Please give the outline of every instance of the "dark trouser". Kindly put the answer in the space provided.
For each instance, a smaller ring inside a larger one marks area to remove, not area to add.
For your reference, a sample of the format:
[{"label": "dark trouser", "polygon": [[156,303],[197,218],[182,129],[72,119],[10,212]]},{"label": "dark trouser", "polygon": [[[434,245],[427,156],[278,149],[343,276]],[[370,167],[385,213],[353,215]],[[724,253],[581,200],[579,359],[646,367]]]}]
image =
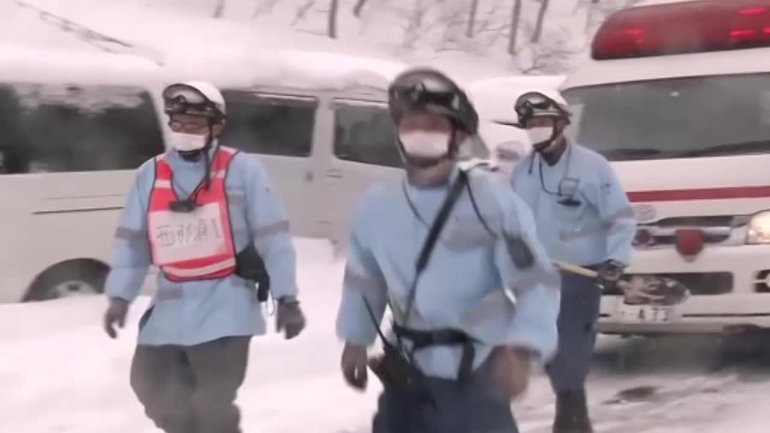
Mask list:
[{"label": "dark trouser", "polygon": [[547,367],[547,371],[553,388],[556,392],[579,390],[583,388],[590,369],[590,365],[596,338],[596,331],[595,327],[599,314],[601,292],[594,279],[563,272],[562,280],[560,312],[558,320],[558,347],[557,354]]},{"label": "dark trouser", "polygon": [[146,415],[161,429],[168,433],[240,433],[240,412],[235,403],[237,392],[245,378],[249,349],[250,337],[229,337],[193,346],[137,346],[132,363],[130,380],[132,388],[145,409]]},{"label": "dark trouser", "polygon": [[378,412],[374,415],[372,433],[519,433],[513,417],[510,401],[499,392],[491,373],[491,364],[488,360],[472,374],[464,387],[454,380],[425,377],[422,381],[434,403],[386,386],[378,401]]}]

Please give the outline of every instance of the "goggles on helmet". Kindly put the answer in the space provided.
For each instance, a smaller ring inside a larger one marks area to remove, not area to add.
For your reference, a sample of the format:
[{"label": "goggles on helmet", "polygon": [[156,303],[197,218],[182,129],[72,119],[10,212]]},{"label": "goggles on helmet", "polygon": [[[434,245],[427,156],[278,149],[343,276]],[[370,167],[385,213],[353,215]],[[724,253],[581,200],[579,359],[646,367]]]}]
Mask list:
[{"label": "goggles on helmet", "polygon": [[452,85],[441,80],[430,77],[422,77],[417,81],[395,85],[390,89],[389,96],[392,105],[403,111],[409,111],[424,108],[427,106],[434,106],[443,107],[454,110],[460,110],[460,100],[457,89]]},{"label": "goggles on helmet", "polygon": [[212,101],[207,98],[204,94],[194,87],[183,84],[176,84],[166,88],[162,94],[165,106],[164,110],[167,115],[182,114],[206,117],[212,119],[217,120],[222,118],[223,114]]},{"label": "goggles on helmet", "polygon": [[565,118],[569,118],[569,113],[555,101],[547,96],[539,92],[529,92],[520,96],[517,100],[515,106],[515,110],[521,122],[523,122],[538,115],[545,116],[549,116]]}]

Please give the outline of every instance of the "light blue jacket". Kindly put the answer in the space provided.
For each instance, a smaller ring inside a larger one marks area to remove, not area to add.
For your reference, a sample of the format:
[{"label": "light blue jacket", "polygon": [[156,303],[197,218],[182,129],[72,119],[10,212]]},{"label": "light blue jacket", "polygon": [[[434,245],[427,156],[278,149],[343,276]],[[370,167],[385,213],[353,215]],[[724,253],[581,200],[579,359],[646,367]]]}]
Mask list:
[{"label": "light blue jacket", "polygon": [[[577,144],[571,143],[555,166],[549,166],[536,151],[520,161],[515,168],[511,178],[513,189],[533,211],[537,225],[537,232],[551,258],[581,265],[593,265],[612,258],[628,266],[631,260],[632,244],[636,229],[636,222],[628,198],[608,161],[598,153]],[[570,207],[559,203],[560,198],[555,196],[561,183],[561,193],[567,196],[572,196],[579,205]]]},{"label": "light blue jacket", "polygon": [[[157,281],[158,291],[151,304],[152,312],[139,334],[139,343],[146,345],[193,345],[228,336],[264,335],[266,327],[256,296],[255,285],[234,275],[227,278],[179,283],[170,282],[159,273]],[[272,190],[261,162],[253,155],[238,152],[232,160],[225,183],[236,250],[241,251],[252,241],[262,256],[271,279],[271,291],[274,298],[297,294],[296,277],[296,256],[285,211]],[[137,297],[151,262],[150,248],[146,223],[149,197],[155,177],[154,161],[150,159],[138,169],[135,182],[130,191],[115,237],[111,270],[106,281],[106,292],[108,296],[132,301]],[[179,197],[185,197],[198,185],[204,174],[204,161],[192,162],[185,161],[174,151],[168,151],[165,156],[173,171],[173,185]]]},{"label": "light blue jacket", "polygon": [[[420,278],[408,327],[427,330],[449,327],[462,330],[479,340],[476,346],[475,369],[487,358],[492,348],[498,345],[513,345],[534,350],[543,361],[551,358],[557,346],[556,324],[559,308],[559,278],[537,238],[531,213],[505,182],[492,174],[476,170],[470,172],[471,189],[480,212],[494,236],[485,230],[475,212],[467,189],[459,198],[436,245],[428,265]],[[415,263],[434,217],[444,200],[448,186],[418,189],[402,181],[379,184],[369,191],[359,204],[352,228],[350,248],[337,321],[337,335],[345,341],[368,346],[375,342],[378,333],[364,301],[371,305],[377,324],[381,322],[387,303],[400,324],[415,273]],[[456,378],[462,349],[457,346],[436,346],[415,352],[416,361],[425,373],[433,377]],[[506,239],[519,235],[529,247],[534,257],[534,265],[526,269],[516,268],[508,250]],[[410,208],[407,194],[419,216]]]}]

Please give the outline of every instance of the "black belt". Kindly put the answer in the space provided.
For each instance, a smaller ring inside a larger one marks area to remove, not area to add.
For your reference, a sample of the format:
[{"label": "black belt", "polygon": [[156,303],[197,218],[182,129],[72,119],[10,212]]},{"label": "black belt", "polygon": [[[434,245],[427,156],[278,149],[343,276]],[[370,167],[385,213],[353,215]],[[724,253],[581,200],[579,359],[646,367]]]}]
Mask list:
[{"label": "black belt", "polygon": [[458,370],[458,380],[461,384],[467,382],[472,372],[475,353],[474,339],[464,332],[459,330],[449,328],[427,331],[408,328],[394,324],[393,330],[397,337],[407,339],[412,342],[414,351],[433,346],[444,345],[450,346],[455,345],[462,345],[462,351],[461,358]]}]

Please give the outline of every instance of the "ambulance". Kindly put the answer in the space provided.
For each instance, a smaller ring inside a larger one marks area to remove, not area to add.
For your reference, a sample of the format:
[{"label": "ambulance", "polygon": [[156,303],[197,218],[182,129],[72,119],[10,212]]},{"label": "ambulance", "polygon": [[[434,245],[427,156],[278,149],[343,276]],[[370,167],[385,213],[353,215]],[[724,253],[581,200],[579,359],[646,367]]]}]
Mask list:
[{"label": "ambulance", "polygon": [[615,334],[715,333],[770,328],[770,0],[733,0],[665,1],[647,1],[609,16],[598,30],[592,42],[589,59],[567,78],[561,89],[573,112],[571,139],[604,155],[611,163],[628,194],[638,223],[629,275],[651,274],[673,278],[689,288],[691,295],[685,303],[671,307],[625,305],[618,293],[606,293],[602,300],[599,332]]}]

